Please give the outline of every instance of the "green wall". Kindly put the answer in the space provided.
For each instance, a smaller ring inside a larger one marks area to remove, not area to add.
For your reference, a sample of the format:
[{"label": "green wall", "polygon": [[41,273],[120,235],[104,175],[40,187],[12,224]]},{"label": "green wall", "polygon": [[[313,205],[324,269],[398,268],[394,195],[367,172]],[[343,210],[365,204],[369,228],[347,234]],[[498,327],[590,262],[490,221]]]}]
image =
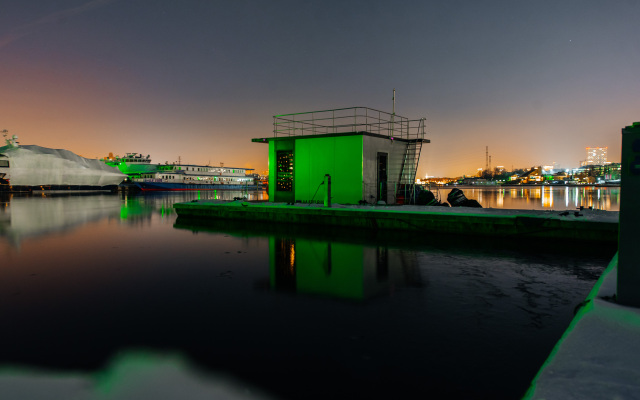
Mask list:
[{"label": "green wall", "polygon": [[346,136],[300,139],[296,140],[294,154],[294,168],[295,174],[294,181],[295,199],[303,201],[323,201],[325,195],[326,185],[321,185],[328,173],[331,177],[332,202],[343,204],[357,204],[362,198],[363,139],[361,135],[356,136]]},{"label": "green wall", "polygon": [[[362,200],[363,164],[363,135],[357,135],[353,136],[317,137],[273,140],[269,142],[269,174],[270,178],[269,193],[270,200],[274,202],[292,202],[298,200],[303,202],[316,201],[322,202],[324,198],[326,185],[321,185],[328,173],[331,177],[332,203],[355,204]],[[294,192],[286,192],[276,191],[275,179],[276,175],[276,153],[280,150],[293,150],[294,180]]]}]

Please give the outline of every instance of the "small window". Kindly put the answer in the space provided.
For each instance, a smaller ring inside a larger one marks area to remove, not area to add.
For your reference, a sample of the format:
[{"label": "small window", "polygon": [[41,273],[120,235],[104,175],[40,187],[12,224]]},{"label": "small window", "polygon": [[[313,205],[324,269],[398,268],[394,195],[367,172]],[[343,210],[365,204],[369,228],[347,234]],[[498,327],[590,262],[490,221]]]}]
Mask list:
[{"label": "small window", "polygon": [[0,167],[9,167],[10,165],[9,166],[9,161],[7,160],[0,160]]}]

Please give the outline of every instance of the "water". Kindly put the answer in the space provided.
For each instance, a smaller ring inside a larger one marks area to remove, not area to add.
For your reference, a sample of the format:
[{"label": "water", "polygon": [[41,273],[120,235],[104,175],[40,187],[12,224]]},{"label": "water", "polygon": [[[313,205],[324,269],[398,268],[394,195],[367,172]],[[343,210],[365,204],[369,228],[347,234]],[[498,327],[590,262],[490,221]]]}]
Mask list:
[{"label": "water", "polygon": [[[52,374],[102,371],[115,356],[139,349],[158,354],[180,354],[199,378],[226,376],[282,399],[321,398],[520,398],[572,318],[575,306],[583,300],[612,256],[615,249],[580,251],[554,244],[477,239],[394,233],[390,235],[364,231],[351,231],[219,221],[208,223],[178,219],[170,206],[175,202],[214,196],[194,193],[127,196],[118,195],[13,197],[0,202],[0,320],[5,322],[1,331],[0,367],[25,367],[43,369]],[[229,199],[240,194],[225,192]]]},{"label": "water", "polygon": [[[620,203],[620,187],[576,186],[564,186],[545,185],[541,186],[514,186],[510,187],[490,186],[458,186],[464,193],[467,198],[478,200],[484,208],[524,209],[549,210],[571,210],[581,207],[612,211],[619,211]],[[451,191],[452,187],[434,187],[430,189],[443,201],[447,199],[447,194]]]}]

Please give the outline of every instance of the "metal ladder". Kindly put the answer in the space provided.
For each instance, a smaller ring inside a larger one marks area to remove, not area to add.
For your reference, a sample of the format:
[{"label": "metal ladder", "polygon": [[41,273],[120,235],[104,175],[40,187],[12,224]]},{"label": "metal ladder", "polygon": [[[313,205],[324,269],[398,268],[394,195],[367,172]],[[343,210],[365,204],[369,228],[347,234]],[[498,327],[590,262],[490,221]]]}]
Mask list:
[{"label": "metal ladder", "polygon": [[402,163],[399,181],[400,186],[404,188],[404,191],[399,187],[396,194],[396,199],[399,194],[403,194],[405,198],[405,204],[411,204],[415,202],[415,181],[423,142],[424,132],[424,120],[420,120],[420,124],[418,127],[418,132],[417,139],[410,139],[403,158]]}]

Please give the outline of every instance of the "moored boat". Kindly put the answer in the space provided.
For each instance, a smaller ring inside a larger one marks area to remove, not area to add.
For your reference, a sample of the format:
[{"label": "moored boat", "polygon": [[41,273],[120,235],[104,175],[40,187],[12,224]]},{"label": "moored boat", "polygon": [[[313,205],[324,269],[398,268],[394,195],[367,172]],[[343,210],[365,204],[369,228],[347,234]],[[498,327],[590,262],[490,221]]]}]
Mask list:
[{"label": "moored boat", "polygon": [[252,173],[253,169],[232,167],[188,164],[151,164],[150,157],[135,153],[128,153],[123,157],[111,157],[104,159],[105,163],[115,166],[128,176],[132,184],[144,191],[168,191],[191,190],[235,190],[256,189],[260,186],[256,175]]},{"label": "moored boat", "polygon": [[88,159],[80,156],[68,150],[47,148],[35,145],[19,145],[15,135],[7,139],[7,131],[3,131],[7,145],[0,147],[0,190],[14,192],[31,192],[35,190],[48,191],[68,190],[72,191],[83,190],[114,190],[127,177],[117,169],[109,166],[96,159]]},{"label": "moored boat", "polygon": [[211,190],[230,189],[234,190],[251,189],[256,189],[257,187],[255,178],[247,173],[253,169],[218,167],[195,165],[158,165],[158,169],[152,173],[146,173],[137,178],[132,179],[133,183],[141,189],[146,191],[157,190]]}]

